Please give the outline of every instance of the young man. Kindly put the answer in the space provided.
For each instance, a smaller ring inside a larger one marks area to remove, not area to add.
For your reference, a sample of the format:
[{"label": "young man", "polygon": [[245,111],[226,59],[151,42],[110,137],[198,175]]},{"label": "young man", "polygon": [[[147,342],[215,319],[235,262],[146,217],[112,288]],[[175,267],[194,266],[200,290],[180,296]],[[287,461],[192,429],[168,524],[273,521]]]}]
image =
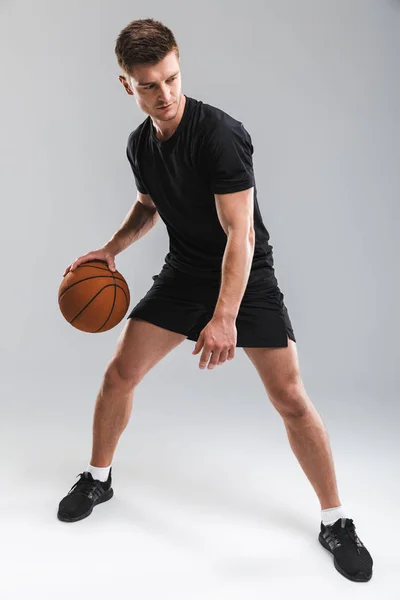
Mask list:
[{"label": "young man", "polygon": [[87,468],[59,505],[58,518],[69,523],[91,515],[94,505],[112,498],[111,475],[112,461],[118,440],[129,420],[134,390],[146,373],[168,353],[186,339],[196,341],[193,355],[200,354],[199,367],[212,369],[235,357],[235,347],[242,347],[260,375],[270,400],[283,419],[291,447],[317,495],[321,505],[320,544],[333,554],[335,567],[344,576],[354,581],[368,581],[372,575],[372,558],[356,533],[353,520],[348,518],[339,498],[332,455],[326,430],[302,383],[293,328],[274,271],[272,249],[259,209],[252,160],[253,149],[251,137],[242,124],[221,110],[182,94],[178,47],[172,32],[157,20],[147,19],[132,22],[118,35],[116,53],[122,73],[119,78],[126,91],[149,117],[128,137],[127,156],[134,174],[138,193],[137,201],[119,230],[104,247],[77,259],[64,273],[93,258],[104,260],[115,270],[115,256],[146,233],[160,217],[166,225],[170,240],[170,249],[161,272],[153,277],[153,286],[131,312],[108,367],[97,400],[94,418],[92,456]]}]

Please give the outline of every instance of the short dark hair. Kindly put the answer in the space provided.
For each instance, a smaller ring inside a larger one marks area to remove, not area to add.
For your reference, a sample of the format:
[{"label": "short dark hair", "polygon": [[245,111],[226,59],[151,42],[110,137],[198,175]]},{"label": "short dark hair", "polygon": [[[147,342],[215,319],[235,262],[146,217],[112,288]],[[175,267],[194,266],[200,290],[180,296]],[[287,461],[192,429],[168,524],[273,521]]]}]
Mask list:
[{"label": "short dark hair", "polygon": [[179,61],[180,56],[179,50],[176,40],[171,30],[160,22],[151,18],[146,19],[135,20],[128,24],[120,33],[116,41],[115,52],[118,63],[122,70],[129,75],[132,75],[133,68],[137,65],[153,65],[158,63],[168,54],[174,50]]}]

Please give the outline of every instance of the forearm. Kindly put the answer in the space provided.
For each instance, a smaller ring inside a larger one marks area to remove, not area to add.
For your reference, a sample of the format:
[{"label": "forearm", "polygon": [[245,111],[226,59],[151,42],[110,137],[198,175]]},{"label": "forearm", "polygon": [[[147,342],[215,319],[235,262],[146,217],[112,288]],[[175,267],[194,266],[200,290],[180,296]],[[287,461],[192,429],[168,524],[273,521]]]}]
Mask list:
[{"label": "forearm", "polygon": [[250,272],[254,251],[254,231],[250,230],[247,234],[242,232],[237,232],[233,231],[229,233],[222,264],[222,274],[221,285],[218,299],[214,311],[214,317],[219,317],[236,319],[247,284]]},{"label": "forearm", "polygon": [[110,249],[115,256],[124,250],[134,242],[142,237],[155,225],[159,218],[157,210],[146,206],[138,200],[133,206],[118,230],[111,239],[103,246]]}]

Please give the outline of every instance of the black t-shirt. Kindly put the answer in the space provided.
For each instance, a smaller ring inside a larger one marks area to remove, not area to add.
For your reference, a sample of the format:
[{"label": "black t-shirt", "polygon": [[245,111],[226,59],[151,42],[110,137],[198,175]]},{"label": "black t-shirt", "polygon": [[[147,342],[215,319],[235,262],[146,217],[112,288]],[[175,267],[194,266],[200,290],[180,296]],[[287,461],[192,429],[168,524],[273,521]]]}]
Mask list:
[{"label": "black t-shirt", "polygon": [[164,141],[157,140],[150,115],[130,134],[127,146],[127,156],[133,171],[138,192],[149,194],[167,228],[170,242],[169,252],[165,258],[167,265],[185,273],[212,278],[220,278],[222,263],[227,237],[220,223],[216,209],[214,194],[232,193],[254,187],[254,213],[255,247],[249,281],[261,278],[274,277],[272,247],[269,243],[269,234],[263,223],[259,208],[252,160],[253,148],[251,138],[241,122],[219,109],[185,95],[186,102],[181,121],[172,136]]}]

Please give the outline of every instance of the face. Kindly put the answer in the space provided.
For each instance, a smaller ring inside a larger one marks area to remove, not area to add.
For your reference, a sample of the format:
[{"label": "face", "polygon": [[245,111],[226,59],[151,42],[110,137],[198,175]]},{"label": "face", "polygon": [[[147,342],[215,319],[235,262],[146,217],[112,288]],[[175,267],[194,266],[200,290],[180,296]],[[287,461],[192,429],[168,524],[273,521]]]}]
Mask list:
[{"label": "face", "polygon": [[[181,76],[179,63],[174,50],[161,61],[154,66],[141,65],[134,67],[133,74],[121,76],[119,78],[125,89],[128,94],[135,96],[138,106],[146,113],[158,121],[168,121],[174,118],[177,114],[181,98]],[[166,105],[171,105],[167,108],[163,109]]]}]

